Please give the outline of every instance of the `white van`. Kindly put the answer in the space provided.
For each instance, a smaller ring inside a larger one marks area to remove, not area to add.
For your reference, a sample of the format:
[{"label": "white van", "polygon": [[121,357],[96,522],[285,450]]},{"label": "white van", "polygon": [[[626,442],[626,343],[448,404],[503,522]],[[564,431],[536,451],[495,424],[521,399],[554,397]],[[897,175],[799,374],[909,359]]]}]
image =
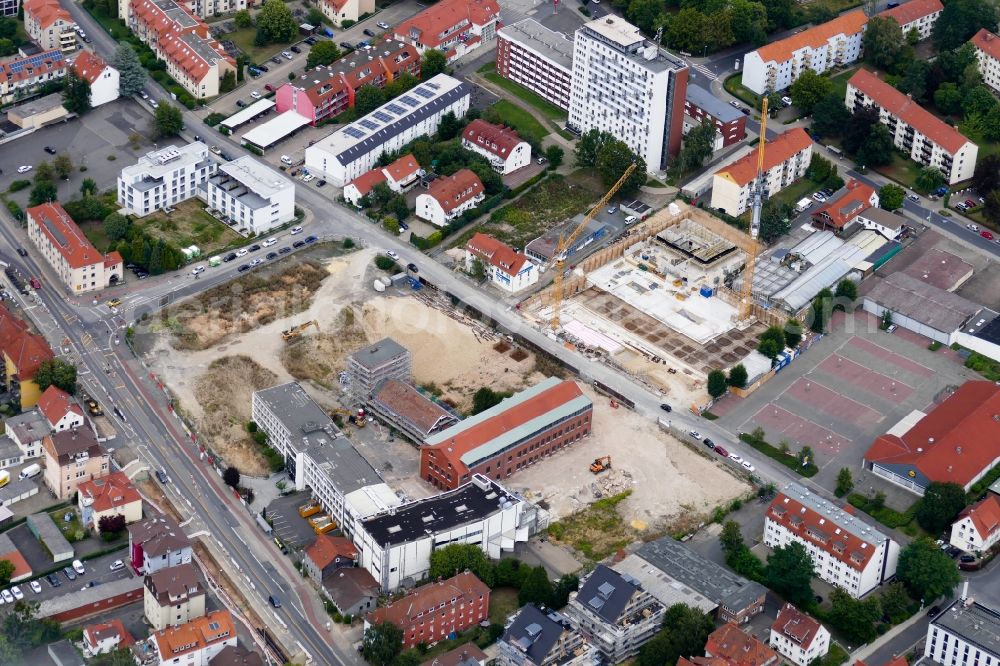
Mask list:
[{"label": "white van", "polygon": [[28,466],[23,469],[20,473],[18,478],[21,480],[29,478],[36,476],[40,473],[41,469],[39,464],[35,463]]},{"label": "white van", "polygon": [[287,165],[291,165],[292,161],[290,157],[286,155],[281,155],[280,160],[283,163]]}]

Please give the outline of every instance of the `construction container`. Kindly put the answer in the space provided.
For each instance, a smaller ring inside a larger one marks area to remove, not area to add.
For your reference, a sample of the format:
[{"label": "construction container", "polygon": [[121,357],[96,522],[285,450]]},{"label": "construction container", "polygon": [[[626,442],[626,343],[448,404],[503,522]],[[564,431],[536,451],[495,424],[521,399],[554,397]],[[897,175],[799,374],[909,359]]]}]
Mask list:
[{"label": "construction container", "polygon": [[700,295],[706,298],[711,298],[714,294],[714,290],[710,286],[704,285],[699,290]]},{"label": "construction container", "polygon": [[323,507],[316,501],[300,506],[298,510],[299,514],[302,518],[307,518],[321,512]]}]

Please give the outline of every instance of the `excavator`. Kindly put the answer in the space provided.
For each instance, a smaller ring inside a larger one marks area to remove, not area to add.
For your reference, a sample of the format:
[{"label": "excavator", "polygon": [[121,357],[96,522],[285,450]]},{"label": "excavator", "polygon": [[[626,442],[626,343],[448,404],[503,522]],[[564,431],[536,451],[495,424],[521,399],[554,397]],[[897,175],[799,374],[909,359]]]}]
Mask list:
[{"label": "excavator", "polygon": [[590,471],[594,474],[599,474],[610,469],[611,469],[611,456],[605,456],[594,459],[590,466]]},{"label": "excavator", "polygon": [[336,409],[332,410],[334,415],[338,415],[349,421],[358,428],[364,428],[367,421],[367,414],[363,408],[358,408],[356,413],[343,409]]},{"label": "excavator", "polygon": [[301,337],[305,330],[314,325],[317,331],[320,331],[318,321],[312,320],[285,330],[281,332],[282,338],[285,342],[291,342]]}]

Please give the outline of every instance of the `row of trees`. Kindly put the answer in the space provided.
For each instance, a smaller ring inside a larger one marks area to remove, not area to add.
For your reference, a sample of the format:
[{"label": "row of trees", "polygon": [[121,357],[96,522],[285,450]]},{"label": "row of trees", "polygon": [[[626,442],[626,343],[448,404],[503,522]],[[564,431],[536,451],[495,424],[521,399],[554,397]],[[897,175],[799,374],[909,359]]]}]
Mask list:
[{"label": "row of trees", "polygon": [[144,268],[151,274],[159,274],[176,270],[185,264],[186,258],[180,249],[162,239],[151,237],[141,225],[134,224],[131,219],[116,212],[109,212],[103,220],[103,229],[105,234],[113,243],[113,247],[121,254],[124,261]]}]

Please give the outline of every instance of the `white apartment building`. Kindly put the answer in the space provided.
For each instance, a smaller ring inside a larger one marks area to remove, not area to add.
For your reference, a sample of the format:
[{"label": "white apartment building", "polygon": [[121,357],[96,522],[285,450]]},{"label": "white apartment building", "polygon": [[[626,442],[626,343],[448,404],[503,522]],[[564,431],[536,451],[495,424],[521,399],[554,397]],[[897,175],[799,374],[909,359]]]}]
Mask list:
[{"label": "white apartment building", "polygon": [[490,163],[493,169],[499,173],[505,175],[531,164],[531,146],[519,136],[516,131],[508,127],[495,125],[480,119],[476,119],[467,125],[462,135],[462,146],[485,157]]},{"label": "white apartment building", "polygon": [[61,50],[56,49],[26,57],[7,60],[0,63],[0,104],[8,104],[32,96],[41,86],[65,76],[68,69],[68,62]]},{"label": "white apartment building", "polygon": [[205,615],[206,607],[206,591],[199,578],[197,567],[193,564],[189,563],[161,569],[144,577],[144,615],[154,630],[159,631],[171,626],[183,625],[194,619]]},{"label": "white apartment building", "polygon": [[960,132],[921,107],[913,100],[866,69],[859,69],[848,82],[845,101],[847,108],[853,112],[865,107],[878,108],[880,121],[890,130],[896,147],[909,155],[911,159],[923,165],[938,168],[945,176],[949,185],[970,179],[974,174],[979,147],[967,139]]},{"label": "white apartment building", "polygon": [[960,599],[953,601],[930,622],[925,643],[924,656],[940,666],[995,666],[1000,660],[1000,611],[979,603],[968,597],[966,582]]},{"label": "white apartment building", "polygon": [[920,40],[930,37],[934,26],[943,9],[942,0],[909,0],[894,7],[886,9],[877,15],[883,18],[893,18],[900,26],[904,37],[914,30],[918,33]]},{"label": "white apartment building", "polygon": [[[804,176],[809,166],[812,154],[813,141],[803,128],[792,128],[766,144],[764,159],[765,180],[767,196],[772,196]],[[711,206],[735,217],[740,215],[752,205],[753,199],[752,192],[757,170],[757,151],[753,150],[743,157],[717,171],[713,177]]]},{"label": "white apartment building", "polygon": [[77,24],[68,11],[63,8],[58,0],[27,0],[24,4],[24,28],[28,35],[44,50],[58,49],[67,52],[73,52],[77,47]]},{"label": "white apartment building", "polygon": [[539,268],[524,254],[517,251],[493,237],[482,233],[477,233],[467,243],[466,248],[465,269],[471,272],[476,258],[482,262],[488,280],[499,289],[512,294],[535,284],[539,278]]},{"label": "white apartment building", "polygon": [[0,0],[0,16],[7,17],[17,17],[20,6],[20,0]]},{"label": "white apartment building", "polygon": [[327,18],[336,25],[341,25],[343,21],[352,21],[357,22],[360,17],[364,14],[370,14],[375,12],[376,6],[375,0],[320,0],[318,4],[320,9]]},{"label": "white apartment building", "polygon": [[26,209],[28,238],[35,245],[69,291],[74,294],[98,291],[115,284],[123,278],[123,259],[117,251],[103,254],[98,251],[59,203],[46,203]]},{"label": "white apartment building", "polygon": [[979,70],[985,84],[995,92],[1000,93],[1000,36],[999,36],[983,28],[970,40],[975,47]]},{"label": "white apartment building", "polygon": [[206,145],[200,141],[178,147],[173,145],[146,154],[134,165],[123,168],[118,178],[118,191],[117,202],[129,214],[141,217],[196,196],[217,170],[218,164],[211,156]]},{"label": "white apartment building", "polygon": [[786,602],[771,627],[769,644],[788,661],[798,666],[807,666],[815,659],[821,658],[828,654],[831,636],[829,631],[815,619]]},{"label": "white apartment building", "polygon": [[861,58],[863,33],[868,20],[863,10],[859,9],[841,15],[834,19],[778,41],[772,42],[744,56],[742,83],[745,87],[758,94],[788,89],[807,68],[821,74],[833,67],[851,64]]},{"label": "white apartment building", "polygon": [[272,168],[250,156],[242,156],[230,162],[224,162],[219,165],[216,173],[206,181],[199,195],[211,209],[215,209],[224,217],[237,222],[240,233],[261,235],[295,218],[295,186],[293,181]]},{"label": "white apartment building", "polygon": [[529,89],[561,109],[569,110],[573,61],[573,40],[561,32],[553,31],[531,18],[527,18],[513,24],[502,27],[497,33],[496,67],[497,73]]},{"label": "white apartment building", "polygon": [[644,38],[639,29],[618,16],[608,15],[587,23],[575,32],[571,91],[568,125],[583,134],[593,129],[608,132],[628,145],[630,149],[645,160],[649,172],[663,171],[671,157],[677,154],[681,146],[688,71],[686,63]]},{"label": "white apartment building", "polygon": [[80,52],[73,63],[73,69],[81,77],[89,82],[91,89],[91,107],[97,107],[119,98],[120,78],[120,73],[92,51],[86,50]]},{"label": "white apartment building", "polygon": [[961,550],[972,553],[984,553],[988,551],[1000,541],[1000,498],[991,492],[982,500],[964,510],[952,525],[950,543]]},{"label": "white apartment building", "polygon": [[363,197],[369,194],[377,184],[385,183],[391,192],[405,193],[417,185],[420,177],[425,173],[411,153],[399,158],[388,166],[375,168],[354,179],[345,186],[343,194],[345,200],[357,206]]},{"label": "white apartment building", "polygon": [[812,493],[797,483],[789,483],[773,500],[765,517],[764,542],[771,549],[797,542],[803,545],[811,556],[816,576],[827,582],[844,590],[854,598],[861,598],[895,574],[900,547],[898,543],[846,510]]},{"label": "white apartment building", "polygon": [[468,169],[461,169],[451,176],[442,176],[432,181],[426,192],[422,192],[417,195],[415,205],[415,213],[417,217],[426,220],[439,227],[444,226],[460,216],[466,211],[474,208],[485,199],[484,186],[474,172]]},{"label": "white apartment building", "polygon": [[406,581],[416,582],[426,577],[430,566],[430,556],[433,551],[452,543],[474,544],[480,546],[490,558],[499,559],[503,553],[512,551],[516,543],[526,542],[530,536],[545,525],[544,512],[485,476],[476,474],[471,481],[455,489],[421,500],[414,501],[360,521],[352,537],[359,551],[360,564],[378,581],[384,593],[394,592]]},{"label": "white apartment building", "polygon": [[378,159],[385,153],[397,150],[418,137],[435,133],[443,116],[451,111],[456,117],[463,117],[470,106],[470,88],[464,83],[445,74],[439,74],[360,119],[337,130],[305,150],[305,165],[312,174],[321,175],[336,187],[342,187],[362,174],[374,168]]},{"label": "white apartment building", "polygon": [[[193,15],[202,19],[224,14],[233,13],[242,9],[247,9],[247,0],[182,0],[181,5]],[[137,0],[118,0],[118,17],[128,17],[132,4]]]}]

